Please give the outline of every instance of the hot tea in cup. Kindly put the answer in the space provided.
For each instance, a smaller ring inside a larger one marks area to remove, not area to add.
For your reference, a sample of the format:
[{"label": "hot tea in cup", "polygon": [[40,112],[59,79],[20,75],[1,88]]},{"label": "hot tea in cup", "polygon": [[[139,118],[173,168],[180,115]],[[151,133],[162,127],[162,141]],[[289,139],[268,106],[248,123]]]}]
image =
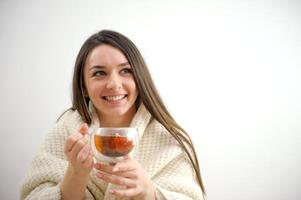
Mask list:
[{"label": "hot tea in cup", "polygon": [[126,155],[132,156],[137,150],[139,140],[137,130],[134,128],[99,128],[92,133],[91,143],[95,159],[99,162],[115,163],[124,159]]}]

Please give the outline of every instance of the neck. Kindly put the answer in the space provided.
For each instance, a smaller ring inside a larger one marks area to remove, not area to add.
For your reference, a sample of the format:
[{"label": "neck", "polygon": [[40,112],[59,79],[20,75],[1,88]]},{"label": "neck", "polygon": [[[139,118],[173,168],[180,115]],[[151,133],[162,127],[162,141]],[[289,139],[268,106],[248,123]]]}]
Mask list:
[{"label": "neck", "polygon": [[100,123],[101,127],[129,127],[134,116],[136,112],[136,108],[134,106],[134,108],[129,110],[128,112],[123,115],[120,116],[104,115],[100,113],[98,116]]}]

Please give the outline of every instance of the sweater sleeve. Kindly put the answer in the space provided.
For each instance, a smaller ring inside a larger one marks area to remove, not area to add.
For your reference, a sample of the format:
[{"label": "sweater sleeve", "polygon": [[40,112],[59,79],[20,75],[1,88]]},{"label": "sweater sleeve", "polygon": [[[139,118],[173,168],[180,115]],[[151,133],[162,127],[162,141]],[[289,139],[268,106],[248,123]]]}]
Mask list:
[{"label": "sweater sleeve", "polygon": [[154,178],[153,182],[154,181],[156,189],[156,200],[167,200],[171,199],[176,200],[204,200],[203,194],[200,187],[194,178],[194,173],[192,167],[184,153],[182,153],[169,162]]},{"label": "sweater sleeve", "polygon": [[[65,124],[65,120],[61,119],[51,131],[47,135],[41,147],[35,156],[31,164],[23,182],[21,189],[20,199],[28,199],[33,200],[37,199],[52,200],[61,200],[61,195],[60,184],[63,178],[68,165],[68,161],[66,159],[64,155],[64,147],[67,136],[68,137],[70,130],[68,130]],[[94,199],[88,190],[86,190],[86,195],[87,199]]]},{"label": "sweater sleeve", "polygon": [[33,189],[31,193],[28,194],[25,198],[25,200],[37,200],[41,199],[50,200],[57,200],[61,199],[61,194],[60,190],[59,185],[55,185],[51,183],[45,183],[43,184],[42,184]]}]

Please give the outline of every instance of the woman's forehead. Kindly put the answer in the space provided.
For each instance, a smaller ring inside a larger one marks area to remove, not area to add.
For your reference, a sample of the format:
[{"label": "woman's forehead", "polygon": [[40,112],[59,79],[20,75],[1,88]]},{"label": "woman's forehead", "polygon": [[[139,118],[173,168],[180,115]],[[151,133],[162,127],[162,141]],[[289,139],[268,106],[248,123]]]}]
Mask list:
[{"label": "woman's forehead", "polygon": [[103,44],[104,45],[100,45],[94,48],[89,54],[86,61],[86,65],[90,67],[97,65],[100,66],[119,66],[123,65],[128,64],[128,61],[124,54],[118,49],[109,45]]}]

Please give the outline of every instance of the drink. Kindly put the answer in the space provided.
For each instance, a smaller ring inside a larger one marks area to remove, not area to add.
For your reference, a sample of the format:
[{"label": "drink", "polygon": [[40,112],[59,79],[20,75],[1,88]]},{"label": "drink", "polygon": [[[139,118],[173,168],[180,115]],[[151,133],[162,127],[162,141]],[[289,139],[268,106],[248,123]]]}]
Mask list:
[{"label": "drink", "polygon": [[108,136],[98,135],[94,135],[94,138],[95,146],[98,152],[106,156],[111,157],[121,157],[126,155],[132,150],[134,146],[132,138],[119,136],[117,134],[114,136]]},{"label": "drink", "polygon": [[127,156],[132,157],[136,155],[139,144],[139,136],[137,131],[135,128],[127,127],[116,127],[118,128],[110,127],[101,127],[103,128],[98,128],[90,133],[90,141],[91,145],[95,162],[108,163],[116,163],[126,159]]}]

